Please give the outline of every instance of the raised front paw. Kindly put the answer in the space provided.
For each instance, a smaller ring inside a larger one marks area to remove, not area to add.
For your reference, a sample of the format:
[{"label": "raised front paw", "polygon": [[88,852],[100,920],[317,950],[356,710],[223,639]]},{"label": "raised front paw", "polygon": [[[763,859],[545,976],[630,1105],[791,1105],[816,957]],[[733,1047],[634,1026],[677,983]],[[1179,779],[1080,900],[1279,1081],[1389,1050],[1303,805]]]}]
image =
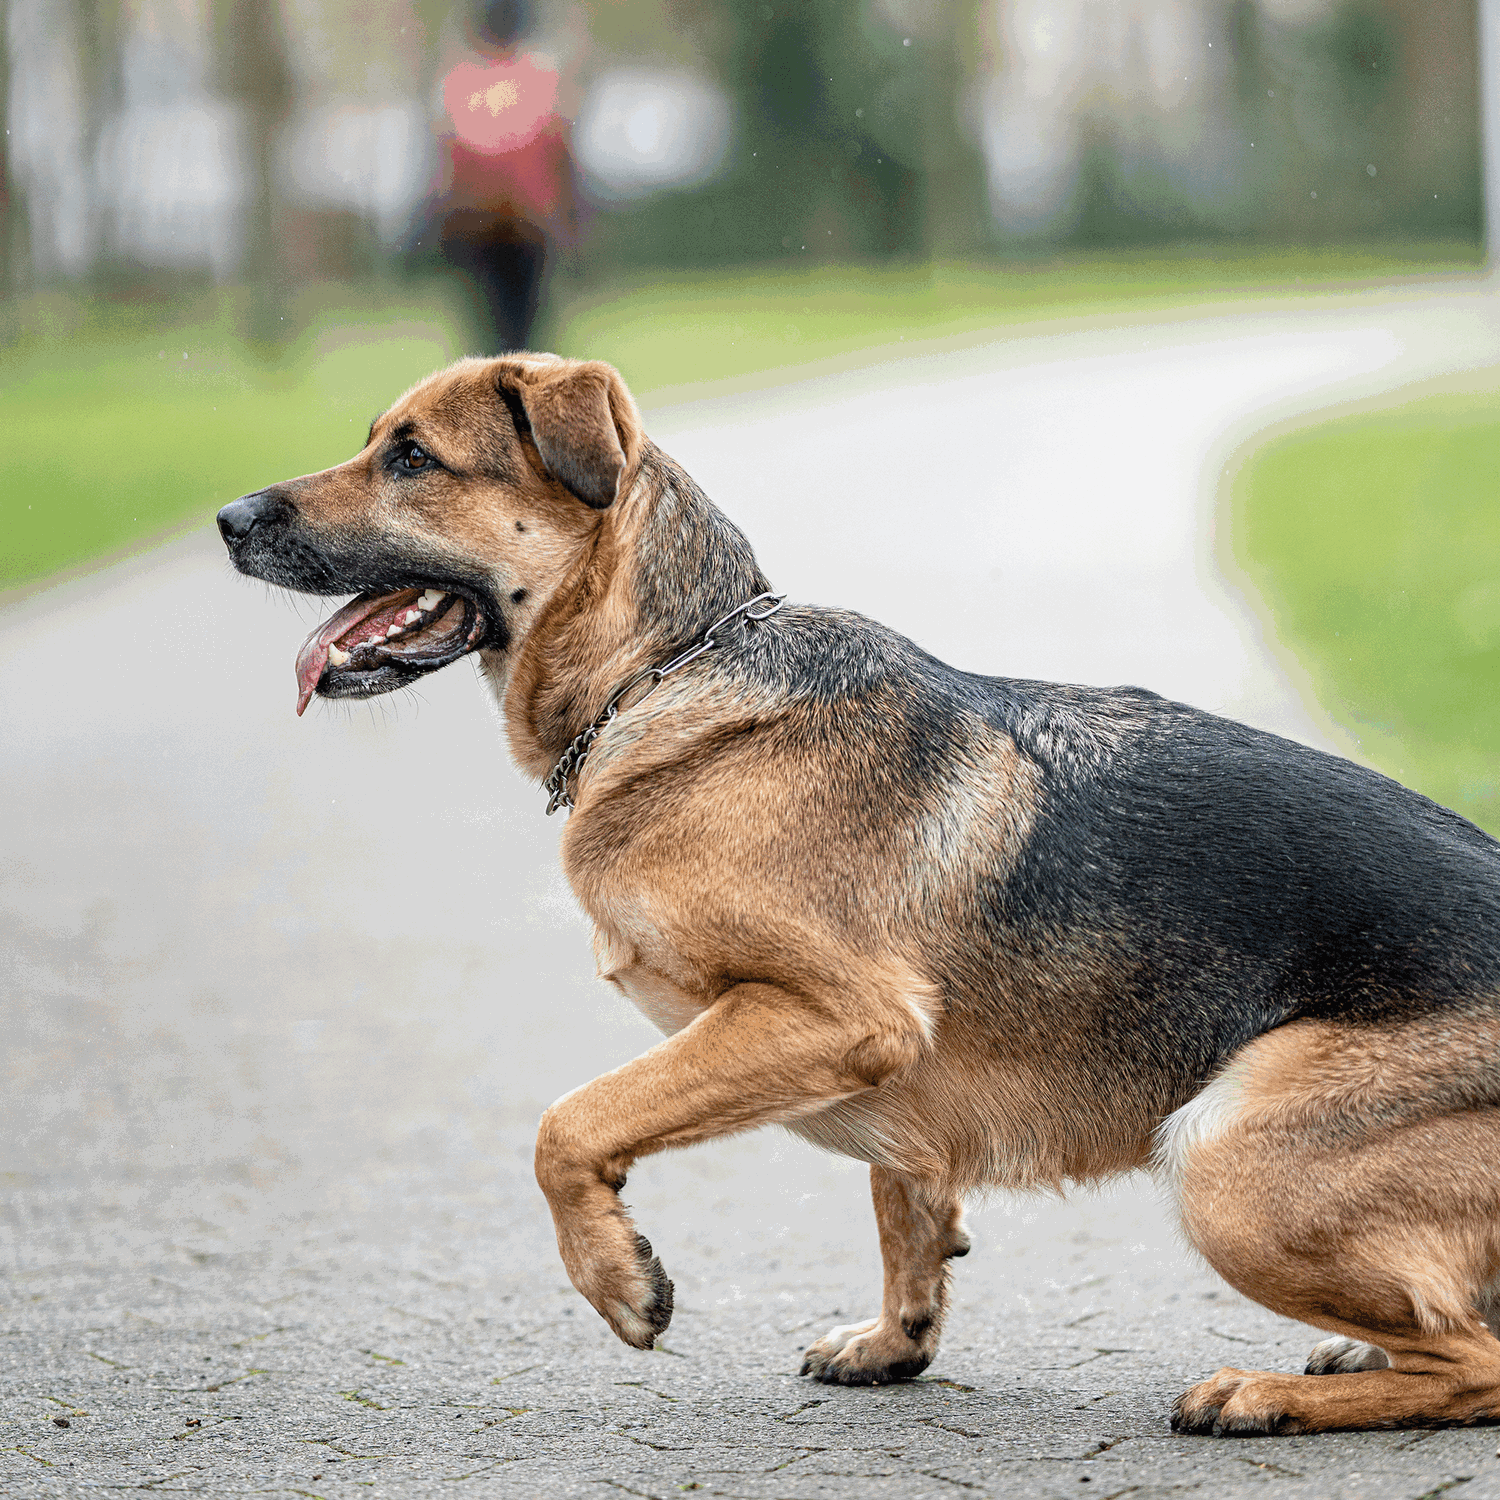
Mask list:
[{"label": "raised front paw", "polygon": [[588,1230],[559,1236],[564,1262],[574,1286],[587,1298],[621,1340],[634,1348],[649,1349],[671,1322],[675,1289],[649,1243],[621,1213],[589,1226]]},{"label": "raised front paw", "polygon": [[911,1379],[925,1369],[937,1352],[938,1333],[931,1325],[912,1336],[898,1324],[893,1326],[878,1318],[835,1328],[806,1349],[800,1375],[810,1375],[823,1383],[849,1385],[879,1385]]}]

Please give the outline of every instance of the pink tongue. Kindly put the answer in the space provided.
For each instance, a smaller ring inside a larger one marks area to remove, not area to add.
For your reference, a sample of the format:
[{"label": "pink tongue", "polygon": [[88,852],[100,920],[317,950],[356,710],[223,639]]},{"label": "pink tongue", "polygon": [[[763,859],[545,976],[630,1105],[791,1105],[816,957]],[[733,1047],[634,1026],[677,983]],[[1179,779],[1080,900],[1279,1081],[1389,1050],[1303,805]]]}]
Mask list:
[{"label": "pink tongue", "polygon": [[307,638],[297,656],[295,668],[299,691],[296,712],[299,717],[303,714],[327,665],[329,646],[355,626],[386,608],[395,600],[409,593],[414,599],[419,591],[405,590],[386,595],[360,595],[348,603]]}]

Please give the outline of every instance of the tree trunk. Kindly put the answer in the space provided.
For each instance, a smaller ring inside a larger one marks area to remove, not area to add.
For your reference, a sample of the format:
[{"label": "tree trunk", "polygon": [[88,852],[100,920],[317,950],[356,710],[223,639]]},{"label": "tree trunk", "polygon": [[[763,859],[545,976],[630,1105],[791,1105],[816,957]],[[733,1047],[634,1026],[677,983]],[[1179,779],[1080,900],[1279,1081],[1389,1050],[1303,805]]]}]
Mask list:
[{"label": "tree trunk", "polygon": [[247,293],[241,330],[251,343],[269,347],[284,341],[296,332],[286,323],[287,277],[279,239],[278,208],[274,178],[274,151],[280,128],[290,113],[294,91],[279,0],[219,0],[215,19],[220,79],[226,94],[240,105],[245,129],[250,188],[244,216],[242,273]]},{"label": "tree trunk", "polygon": [[970,61],[977,48],[977,8],[972,0],[948,0],[934,6],[927,42],[928,103],[925,122],[925,250],[930,260],[949,260],[977,256],[990,240],[988,193],[983,155],[961,121],[972,80]]},{"label": "tree trunk", "polygon": [[11,297],[22,289],[22,238],[25,232],[24,202],[11,163],[9,116],[11,67],[10,54],[10,3],[5,3],[0,21],[0,127],[6,132],[0,139],[0,297]]}]

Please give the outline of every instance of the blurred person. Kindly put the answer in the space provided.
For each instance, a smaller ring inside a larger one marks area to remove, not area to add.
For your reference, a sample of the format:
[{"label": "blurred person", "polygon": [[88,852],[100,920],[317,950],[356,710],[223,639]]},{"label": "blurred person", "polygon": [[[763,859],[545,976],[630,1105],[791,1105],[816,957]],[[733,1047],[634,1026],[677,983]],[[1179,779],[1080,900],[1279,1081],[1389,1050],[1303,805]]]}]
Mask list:
[{"label": "blurred person", "polygon": [[447,72],[442,84],[443,117],[442,186],[429,205],[425,238],[434,235],[442,258],[470,284],[486,353],[527,348],[552,247],[575,237],[576,213],[569,125],[560,109],[561,79],[558,67],[545,55],[526,50],[525,41],[533,33],[534,13],[530,0],[480,0],[472,14],[465,55]]}]

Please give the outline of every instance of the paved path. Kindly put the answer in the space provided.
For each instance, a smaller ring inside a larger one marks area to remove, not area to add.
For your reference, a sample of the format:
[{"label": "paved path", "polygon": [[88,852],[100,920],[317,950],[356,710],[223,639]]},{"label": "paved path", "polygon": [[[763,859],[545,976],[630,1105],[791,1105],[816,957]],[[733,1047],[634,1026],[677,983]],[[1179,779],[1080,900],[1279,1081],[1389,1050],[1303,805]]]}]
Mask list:
[{"label": "paved path", "polygon": [[[292,656],[311,618],[232,576],[208,532],[0,613],[1,933],[9,1002],[0,1115],[0,1495],[22,1497],[118,1490],[325,1495],[883,1497],[1221,1494],[1500,1496],[1495,1433],[1383,1434],[1228,1443],[1172,1438],[1164,1417],[1176,1392],[1222,1363],[1297,1368],[1313,1335],[1238,1298],[1182,1250],[1149,1182],[1063,1200],[998,1198],[975,1209],[976,1253],[961,1264],[948,1342],[923,1381],[881,1392],[830,1390],[796,1379],[799,1351],[824,1325],[875,1310],[880,1274],[863,1170],[773,1132],[642,1164],[627,1194],[678,1283],[679,1312],[661,1353],[623,1349],[567,1285],[529,1168],[533,1122],[547,1100],[649,1045],[655,1034],[591,977],[588,934],[554,868],[556,825],[508,765],[493,717],[467,668],[432,678],[419,696],[293,716]],[[1254,617],[1216,578],[1205,483],[1241,434],[1288,411],[1500,357],[1500,318],[1487,299],[1450,296],[1345,309],[1034,337],[651,414],[652,430],[749,531],[779,587],[868,610],[956,663],[993,672],[1144,684],[1314,740],[1326,732],[1271,663]]]}]

